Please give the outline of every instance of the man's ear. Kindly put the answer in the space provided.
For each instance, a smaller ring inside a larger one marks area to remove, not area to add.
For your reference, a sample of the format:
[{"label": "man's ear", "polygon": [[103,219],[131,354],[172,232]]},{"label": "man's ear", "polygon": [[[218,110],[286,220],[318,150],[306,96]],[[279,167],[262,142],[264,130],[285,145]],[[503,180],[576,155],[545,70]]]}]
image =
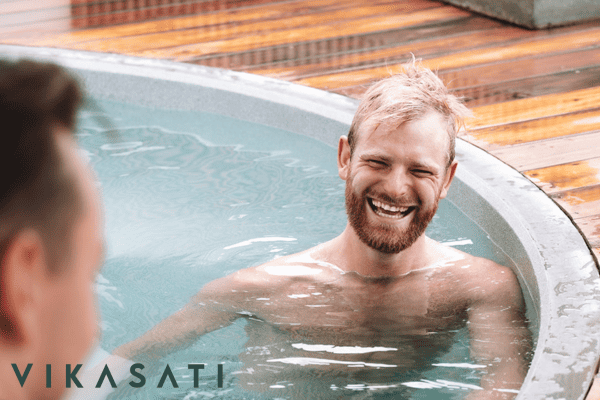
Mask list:
[{"label": "man's ear", "polygon": [[0,299],[0,313],[6,324],[6,329],[2,331],[0,340],[19,346],[28,345],[40,334],[39,317],[43,301],[43,285],[48,279],[48,273],[45,261],[43,243],[39,234],[31,229],[27,229],[16,234],[8,244],[0,266],[2,293]]},{"label": "man's ear", "polygon": [[351,155],[350,148],[347,136],[341,136],[339,140],[338,149],[338,155],[337,159],[338,169],[338,173],[341,179],[346,180],[348,177],[349,171],[349,167]]},{"label": "man's ear", "polygon": [[442,199],[446,197],[452,181],[455,175],[458,163],[456,162],[458,161],[453,161],[452,163],[447,169],[443,184],[442,189],[440,193],[440,199]]}]

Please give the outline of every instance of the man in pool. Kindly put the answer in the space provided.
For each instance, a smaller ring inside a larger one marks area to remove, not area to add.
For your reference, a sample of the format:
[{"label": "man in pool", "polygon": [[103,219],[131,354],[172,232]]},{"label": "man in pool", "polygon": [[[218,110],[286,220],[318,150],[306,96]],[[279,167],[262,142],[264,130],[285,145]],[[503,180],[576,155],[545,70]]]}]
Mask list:
[{"label": "man in pool", "polygon": [[450,339],[458,328],[468,326],[473,367],[484,369],[479,388],[471,391],[473,398],[513,398],[524,378],[531,344],[520,286],[511,269],[440,244],[423,234],[438,208],[438,202],[446,196],[457,167],[454,157],[455,136],[469,110],[452,96],[434,73],[413,63],[402,73],[380,81],[368,90],[355,115],[349,134],[340,138],[337,158],[339,175],[346,183],[347,226],[340,236],[306,251],[237,272],[207,284],[185,307],[156,326],[140,338],[116,349],[114,354],[129,359],[141,359],[142,355],[160,356],[179,348],[199,336],[228,325],[240,318],[248,319],[246,351],[239,356],[248,369],[237,375],[241,384],[257,386],[289,380],[299,387],[304,375],[314,377],[307,385],[325,384],[324,399],[334,395],[330,389],[332,382],[345,383],[338,375],[342,371],[368,387],[418,387],[421,372],[451,347]]},{"label": "man in pool", "polygon": [[77,81],[62,68],[52,64],[23,61],[16,62],[0,60],[0,119],[2,123],[2,143],[0,147],[0,159],[5,167],[0,177],[0,400],[41,399],[59,399],[65,390],[67,364],[74,367],[83,359],[97,335],[97,316],[94,297],[93,283],[103,255],[102,220],[99,197],[91,172],[81,158],[73,135],[76,113],[82,97]]}]

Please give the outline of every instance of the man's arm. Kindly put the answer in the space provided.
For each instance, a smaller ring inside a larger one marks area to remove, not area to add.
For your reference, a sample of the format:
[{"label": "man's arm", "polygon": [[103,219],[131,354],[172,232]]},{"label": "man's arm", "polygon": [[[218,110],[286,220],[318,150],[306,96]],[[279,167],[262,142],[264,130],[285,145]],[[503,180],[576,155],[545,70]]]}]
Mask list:
[{"label": "man's arm", "polygon": [[482,377],[480,385],[485,390],[478,390],[471,393],[470,399],[511,399],[516,396],[527,372],[529,355],[532,347],[531,334],[528,328],[525,316],[525,305],[520,286],[516,277],[510,269],[491,262],[486,262],[483,267],[484,273],[477,283],[477,287],[473,289],[472,302],[468,312],[471,354],[475,363],[486,365],[486,375]]},{"label": "man's arm", "polygon": [[117,348],[113,351],[114,355],[131,360],[136,360],[140,358],[161,358],[174,351],[180,350],[190,345],[200,336],[210,332],[227,326],[243,315],[235,312],[239,310],[232,303],[231,298],[226,295],[231,293],[231,289],[234,279],[229,276],[209,283],[198,293],[181,309],[160,322],[140,337]]},{"label": "man's arm", "polygon": [[237,281],[230,276],[209,283],[181,309],[159,323],[137,339],[122,345],[115,349],[112,354],[105,358],[94,367],[83,372],[79,379],[84,388],[75,388],[71,390],[69,398],[73,400],[81,400],[104,399],[113,389],[107,382],[98,390],[95,386],[105,366],[109,368],[111,375],[117,384],[130,376],[130,368],[134,362],[141,362],[161,358],[172,352],[180,350],[192,344],[199,336],[229,325],[241,316],[229,302],[231,296],[227,296],[227,289],[231,293],[231,286]]}]

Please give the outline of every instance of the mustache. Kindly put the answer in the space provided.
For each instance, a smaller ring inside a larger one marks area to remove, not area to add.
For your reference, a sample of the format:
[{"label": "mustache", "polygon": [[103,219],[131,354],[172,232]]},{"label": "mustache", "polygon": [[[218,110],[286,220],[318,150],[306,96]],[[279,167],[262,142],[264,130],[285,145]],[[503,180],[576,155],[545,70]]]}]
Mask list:
[{"label": "mustache", "polygon": [[415,204],[420,205],[420,201],[416,201],[412,198],[407,196],[397,197],[392,197],[385,193],[381,193],[370,189],[367,189],[364,194],[365,198],[367,196],[390,204],[394,206],[402,206],[408,204]]}]

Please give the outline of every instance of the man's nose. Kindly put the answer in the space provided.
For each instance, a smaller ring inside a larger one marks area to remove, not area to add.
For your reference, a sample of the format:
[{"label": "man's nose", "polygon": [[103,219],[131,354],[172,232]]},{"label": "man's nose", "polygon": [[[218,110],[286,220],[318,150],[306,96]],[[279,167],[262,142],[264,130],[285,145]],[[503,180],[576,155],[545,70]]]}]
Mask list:
[{"label": "man's nose", "polygon": [[410,189],[411,180],[409,175],[409,171],[402,167],[396,167],[391,170],[388,174],[385,181],[385,188],[386,194],[394,198],[400,198],[405,197],[408,193]]}]

